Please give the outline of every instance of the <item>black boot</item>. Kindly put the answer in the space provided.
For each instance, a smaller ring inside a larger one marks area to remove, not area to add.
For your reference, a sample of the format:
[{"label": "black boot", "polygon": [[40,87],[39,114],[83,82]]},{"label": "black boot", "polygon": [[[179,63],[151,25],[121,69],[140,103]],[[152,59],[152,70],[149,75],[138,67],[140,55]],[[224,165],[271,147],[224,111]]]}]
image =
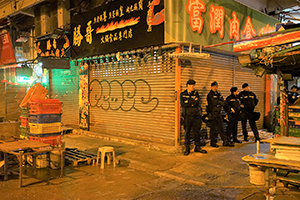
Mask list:
[{"label": "black boot", "polygon": [[197,152],[205,154],[207,153],[207,151],[203,149],[201,149],[201,147],[196,145],[194,151],[195,152]]},{"label": "black boot", "polygon": [[242,143],[242,141],[237,139],[238,138],[234,138],[233,141],[235,143]]},{"label": "black boot", "polygon": [[260,138],[256,138],[255,141],[255,142],[259,141],[259,143],[263,143]]},{"label": "black boot", "polygon": [[217,148],[220,147],[216,144],[211,144],[211,147]]},{"label": "black boot", "polygon": [[248,142],[249,140],[248,141],[248,136],[246,135],[244,135],[244,141]]},{"label": "black boot", "polygon": [[224,141],[223,144],[223,146],[232,147],[234,147],[234,144],[233,144],[228,141]]},{"label": "black boot", "polygon": [[190,147],[191,146],[187,145],[184,147],[186,148],[184,154],[186,156],[190,154]]}]

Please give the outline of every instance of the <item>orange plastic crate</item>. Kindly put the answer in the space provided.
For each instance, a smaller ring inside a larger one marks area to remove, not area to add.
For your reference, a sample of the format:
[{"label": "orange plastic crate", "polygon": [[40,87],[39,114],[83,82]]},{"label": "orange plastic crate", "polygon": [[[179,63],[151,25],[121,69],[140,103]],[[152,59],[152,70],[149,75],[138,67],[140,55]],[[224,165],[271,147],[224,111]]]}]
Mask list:
[{"label": "orange plastic crate", "polygon": [[56,146],[61,144],[61,135],[57,135],[59,136],[53,136],[43,137],[39,137],[29,136],[29,140],[37,141],[40,142],[52,145],[52,146]]},{"label": "orange plastic crate", "polygon": [[61,107],[62,103],[57,99],[43,99],[41,100],[33,100],[33,101],[29,103],[29,113],[32,114],[60,114],[61,112]]},{"label": "orange plastic crate", "polygon": [[20,118],[21,122],[21,126],[24,127],[28,127],[28,117],[23,117],[21,116]]}]

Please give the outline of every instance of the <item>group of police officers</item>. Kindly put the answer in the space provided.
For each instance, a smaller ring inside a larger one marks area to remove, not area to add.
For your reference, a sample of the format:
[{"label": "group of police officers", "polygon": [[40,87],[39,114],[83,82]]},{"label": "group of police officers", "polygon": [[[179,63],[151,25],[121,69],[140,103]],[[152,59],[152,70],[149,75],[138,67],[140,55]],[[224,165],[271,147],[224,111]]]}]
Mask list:
[{"label": "group of police officers", "polygon": [[[246,126],[248,120],[255,137],[255,141],[260,141],[259,135],[255,121],[259,118],[259,113],[254,112],[255,107],[258,103],[258,99],[254,93],[250,91],[250,86],[246,83],[242,84],[243,91],[239,93],[237,87],[232,87],[230,90],[231,94],[224,101],[224,99],[218,90],[218,83],[215,81],[211,83],[211,89],[207,96],[207,110],[210,126],[210,143],[212,147],[218,148],[217,141],[217,135],[219,133],[223,142],[223,146],[230,147],[234,147],[234,143],[241,143],[243,142],[237,139],[237,131],[238,121],[241,119],[244,138],[244,141],[248,141],[248,134]],[[193,128],[195,147],[194,152],[206,153],[208,152],[200,147],[200,132],[202,124],[202,116],[200,96],[198,92],[195,88],[196,81],[190,80],[186,82],[187,89],[180,93],[181,115],[184,119],[183,123],[185,131],[185,150],[184,155],[190,155],[190,133]],[[226,131],[224,132],[222,111],[223,107],[227,114],[229,122]]]}]

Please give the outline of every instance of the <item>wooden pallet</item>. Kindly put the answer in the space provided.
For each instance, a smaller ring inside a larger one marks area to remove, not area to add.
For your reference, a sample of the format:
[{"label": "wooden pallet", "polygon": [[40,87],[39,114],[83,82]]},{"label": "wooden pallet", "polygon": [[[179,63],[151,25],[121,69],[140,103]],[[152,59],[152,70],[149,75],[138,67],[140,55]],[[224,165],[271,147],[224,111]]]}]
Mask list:
[{"label": "wooden pallet", "polygon": [[66,152],[65,157],[66,161],[72,163],[74,167],[75,166],[78,166],[78,163],[86,163],[88,165],[93,164],[91,163],[96,163],[97,157],[97,155],[89,152],[83,151],[76,149],[66,149]]}]

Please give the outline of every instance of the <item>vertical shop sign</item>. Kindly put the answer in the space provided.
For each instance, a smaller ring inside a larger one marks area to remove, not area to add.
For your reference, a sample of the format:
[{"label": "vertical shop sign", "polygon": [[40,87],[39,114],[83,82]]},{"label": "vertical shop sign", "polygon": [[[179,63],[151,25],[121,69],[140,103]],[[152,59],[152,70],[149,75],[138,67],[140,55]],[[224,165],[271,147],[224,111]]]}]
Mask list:
[{"label": "vertical shop sign", "polygon": [[86,74],[82,74],[80,75],[79,86],[79,121],[79,126],[81,129],[88,130],[89,126],[89,117],[88,119],[89,113],[89,107],[88,88],[88,75]]},{"label": "vertical shop sign", "polygon": [[1,41],[0,48],[0,65],[8,64],[11,63],[15,63],[16,61],[12,45],[10,38],[9,32],[4,34],[0,35],[0,43]]}]

